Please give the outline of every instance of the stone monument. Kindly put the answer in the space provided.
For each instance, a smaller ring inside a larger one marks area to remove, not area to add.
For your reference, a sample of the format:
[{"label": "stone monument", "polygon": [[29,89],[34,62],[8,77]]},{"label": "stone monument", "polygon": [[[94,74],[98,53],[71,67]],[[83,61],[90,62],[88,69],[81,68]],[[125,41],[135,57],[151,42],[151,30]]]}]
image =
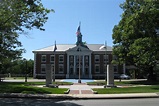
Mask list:
[{"label": "stone monument", "polygon": [[46,64],[46,86],[50,87],[49,86],[51,83],[52,85],[52,75],[51,64]]},{"label": "stone monument", "polygon": [[107,85],[103,87],[105,88],[109,88],[116,87],[115,85],[114,87],[114,73],[113,66],[114,65],[111,64],[107,65]]}]

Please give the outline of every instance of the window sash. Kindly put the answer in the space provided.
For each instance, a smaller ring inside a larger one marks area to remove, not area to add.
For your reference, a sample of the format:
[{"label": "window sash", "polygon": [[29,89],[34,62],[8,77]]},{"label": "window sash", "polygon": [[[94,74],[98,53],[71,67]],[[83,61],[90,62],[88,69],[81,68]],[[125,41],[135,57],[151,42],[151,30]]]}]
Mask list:
[{"label": "window sash", "polygon": [[45,64],[41,64],[41,73],[46,73],[46,65]]},{"label": "window sash", "polygon": [[46,62],[46,55],[42,55],[41,58],[41,62]]},{"label": "window sash", "polygon": [[100,61],[100,55],[95,55],[95,63],[99,63]]},{"label": "window sash", "polygon": [[95,65],[95,73],[100,73],[100,65]]},{"label": "window sash", "polygon": [[59,60],[60,64],[62,62],[64,62],[64,56],[63,55],[59,55]]}]

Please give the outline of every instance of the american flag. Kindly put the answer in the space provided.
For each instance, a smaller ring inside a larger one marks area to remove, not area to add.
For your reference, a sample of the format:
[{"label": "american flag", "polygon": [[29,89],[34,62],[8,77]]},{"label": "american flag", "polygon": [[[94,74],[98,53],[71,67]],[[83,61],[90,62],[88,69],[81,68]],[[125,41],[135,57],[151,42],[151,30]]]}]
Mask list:
[{"label": "american flag", "polygon": [[56,42],[55,40],[54,52],[57,50]]},{"label": "american flag", "polygon": [[80,30],[80,26],[79,26],[76,33],[77,35],[77,36],[81,33]]}]

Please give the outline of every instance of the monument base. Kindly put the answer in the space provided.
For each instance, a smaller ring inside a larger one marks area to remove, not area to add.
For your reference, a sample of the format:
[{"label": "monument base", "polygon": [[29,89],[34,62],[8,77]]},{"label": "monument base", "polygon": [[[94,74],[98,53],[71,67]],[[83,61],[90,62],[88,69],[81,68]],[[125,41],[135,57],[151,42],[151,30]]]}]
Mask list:
[{"label": "monument base", "polygon": [[78,83],[81,83],[81,80],[79,78]]},{"label": "monument base", "polygon": [[58,88],[58,85],[54,84],[49,84],[45,86],[44,87],[57,88]]},{"label": "monument base", "polygon": [[104,85],[104,88],[116,88],[118,86],[112,85]]}]

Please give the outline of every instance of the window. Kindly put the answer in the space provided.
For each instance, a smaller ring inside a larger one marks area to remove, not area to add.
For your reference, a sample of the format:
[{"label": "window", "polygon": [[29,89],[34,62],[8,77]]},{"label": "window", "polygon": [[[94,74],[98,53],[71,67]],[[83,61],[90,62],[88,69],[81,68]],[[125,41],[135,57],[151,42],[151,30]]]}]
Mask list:
[{"label": "window", "polygon": [[107,74],[107,65],[105,65],[104,64],[103,69],[104,74],[106,72]]},{"label": "window", "polygon": [[41,64],[41,73],[46,73],[46,65],[45,64]]},{"label": "window", "polygon": [[86,55],[85,58],[85,62],[88,62],[89,60],[89,56]]},{"label": "window", "polygon": [[99,65],[95,65],[95,73],[100,73],[100,66]]},{"label": "window", "polygon": [[46,62],[46,55],[42,55],[41,58],[41,62]]},{"label": "window", "polygon": [[74,60],[74,59],[73,55],[70,55],[69,58],[70,58],[70,62],[73,62]]},{"label": "window", "polygon": [[55,56],[54,55],[50,55],[50,62],[53,63],[54,63]]},{"label": "window", "polygon": [[63,63],[64,61],[64,56],[63,55],[59,55],[59,63]]},{"label": "window", "polygon": [[63,73],[64,71],[64,65],[63,64],[59,64],[59,73]]},{"label": "window", "polygon": [[100,56],[99,55],[95,55],[95,63],[99,63],[100,61]]},{"label": "window", "polygon": [[103,56],[104,58],[103,59],[104,63],[109,63],[109,55],[105,55]]}]

